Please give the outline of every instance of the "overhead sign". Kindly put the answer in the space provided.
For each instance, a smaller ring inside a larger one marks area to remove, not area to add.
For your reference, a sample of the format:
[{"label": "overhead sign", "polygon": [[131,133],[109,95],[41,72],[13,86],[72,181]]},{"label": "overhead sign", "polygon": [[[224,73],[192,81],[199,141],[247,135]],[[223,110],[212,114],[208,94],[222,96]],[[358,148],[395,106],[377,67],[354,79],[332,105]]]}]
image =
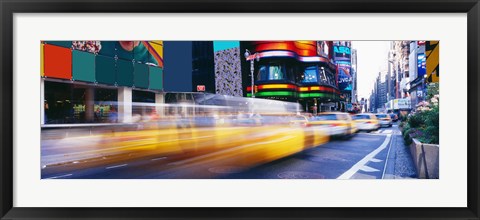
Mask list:
[{"label": "overhead sign", "polygon": [[351,54],[351,52],[350,48],[342,46],[335,46],[334,48],[334,52],[336,53],[340,53]]},{"label": "overhead sign", "polygon": [[204,92],[205,90],[205,85],[197,85],[197,91],[200,92]]},{"label": "overhead sign", "polygon": [[398,99],[398,101],[397,106],[398,104],[398,109],[410,109],[411,107],[411,103],[410,99],[406,98],[404,99]]}]

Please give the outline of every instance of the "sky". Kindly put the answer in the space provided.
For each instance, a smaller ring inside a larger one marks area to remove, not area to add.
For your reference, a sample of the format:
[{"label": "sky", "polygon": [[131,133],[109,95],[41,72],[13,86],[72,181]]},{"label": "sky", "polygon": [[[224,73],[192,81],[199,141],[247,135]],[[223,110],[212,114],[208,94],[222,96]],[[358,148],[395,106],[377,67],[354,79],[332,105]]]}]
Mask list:
[{"label": "sky", "polygon": [[387,67],[388,52],[390,47],[390,41],[352,41],[352,48],[357,50],[357,87],[358,101],[362,98],[366,98],[368,99],[373,88],[375,80],[381,70],[385,70]]}]

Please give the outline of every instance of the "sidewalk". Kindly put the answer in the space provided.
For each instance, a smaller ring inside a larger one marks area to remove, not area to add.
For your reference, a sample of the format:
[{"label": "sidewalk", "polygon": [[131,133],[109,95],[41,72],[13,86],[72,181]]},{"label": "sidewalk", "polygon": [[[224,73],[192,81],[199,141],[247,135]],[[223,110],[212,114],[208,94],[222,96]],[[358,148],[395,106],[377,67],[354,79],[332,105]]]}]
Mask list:
[{"label": "sidewalk", "polygon": [[386,169],[384,179],[408,179],[417,178],[417,175],[414,163],[411,156],[408,146],[405,145],[403,138],[397,124],[394,127],[392,135],[391,146],[390,151],[388,155]]}]

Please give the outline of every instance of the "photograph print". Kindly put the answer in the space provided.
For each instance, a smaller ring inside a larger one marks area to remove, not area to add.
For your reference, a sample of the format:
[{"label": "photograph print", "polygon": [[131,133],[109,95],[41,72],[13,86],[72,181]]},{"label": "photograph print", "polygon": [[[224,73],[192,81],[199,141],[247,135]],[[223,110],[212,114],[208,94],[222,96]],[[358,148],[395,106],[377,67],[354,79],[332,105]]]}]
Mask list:
[{"label": "photograph print", "polygon": [[222,41],[164,41],[160,40],[138,41],[45,41],[40,41],[41,53],[40,87],[41,131],[41,179],[439,179],[439,58],[440,42],[428,40],[369,41]]}]

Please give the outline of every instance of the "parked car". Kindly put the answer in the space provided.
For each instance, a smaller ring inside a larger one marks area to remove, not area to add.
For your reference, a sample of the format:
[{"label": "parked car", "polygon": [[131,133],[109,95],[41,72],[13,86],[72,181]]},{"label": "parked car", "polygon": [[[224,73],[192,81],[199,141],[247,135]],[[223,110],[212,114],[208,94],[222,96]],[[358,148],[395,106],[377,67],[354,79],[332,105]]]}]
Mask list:
[{"label": "parked car", "polygon": [[379,121],[381,127],[392,127],[393,123],[391,118],[389,114],[376,114],[376,116]]},{"label": "parked car", "polygon": [[372,131],[377,130],[380,128],[380,124],[379,121],[375,115],[376,114],[368,113],[363,113],[361,114],[357,114],[353,116],[353,120],[354,120],[358,130],[365,131]]}]

